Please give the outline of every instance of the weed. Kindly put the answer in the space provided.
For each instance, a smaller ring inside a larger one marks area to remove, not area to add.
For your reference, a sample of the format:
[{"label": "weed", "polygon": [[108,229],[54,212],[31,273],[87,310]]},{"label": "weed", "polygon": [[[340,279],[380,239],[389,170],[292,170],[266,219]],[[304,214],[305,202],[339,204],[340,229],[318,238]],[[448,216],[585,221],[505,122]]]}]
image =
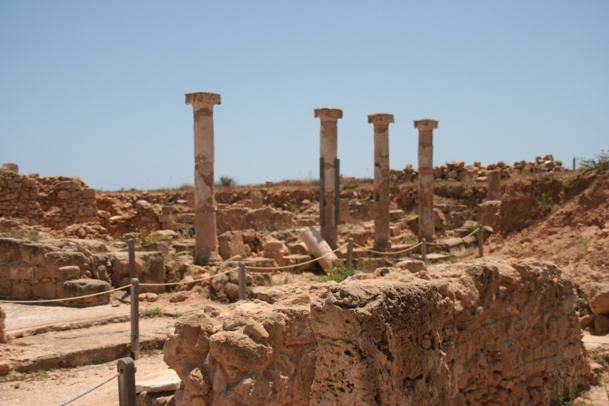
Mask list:
[{"label": "weed", "polygon": [[328,270],[326,275],[321,276],[319,279],[320,282],[325,282],[330,281],[341,282],[349,277],[353,275],[353,273],[358,269],[350,267],[343,263],[336,263]]},{"label": "weed", "polygon": [[236,185],[236,183],[234,179],[230,177],[226,176],[221,176],[220,179],[220,184],[224,187],[230,187]]},{"label": "weed", "polygon": [[134,237],[137,242],[143,247],[156,243],[164,241],[166,238],[165,236],[157,234],[144,228],[138,231],[137,232]]},{"label": "weed", "polygon": [[189,192],[194,190],[194,186],[193,185],[188,183],[183,183],[179,188],[179,190],[184,191],[185,191]]},{"label": "weed", "polygon": [[555,406],[586,406],[587,404],[585,401],[581,400],[575,400],[579,397],[579,393],[576,391],[572,391],[567,395],[558,400],[555,404]]},{"label": "weed", "polygon": [[149,318],[162,317],[163,315],[163,311],[160,307],[157,307],[153,308],[149,308],[144,311],[141,316],[143,318]]},{"label": "weed", "polygon": [[535,198],[536,204],[538,209],[543,216],[546,216],[550,214],[552,210],[554,203],[552,196],[548,194],[544,193],[543,192],[540,196]]},{"label": "weed", "polygon": [[361,185],[360,184],[357,180],[350,180],[344,183],[342,187],[343,187],[344,190],[352,190],[357,188]]},{"label": "weed", "polygon": [[587,315],[591,313],[589,308],[587,304],[587,297],[585,293],[582,292],[581,291],[576,299],[575,309],[581,317]]},{"label": "weed", "polygon": [[588,159],[580,158],[580,168],[588,170],[605,170],[609,169],[609,152],[602,149],[600,154],[596,155],[596,159]]},{"label": "weed", "polygon": [[35,381],[39,381],[46,380],[50,378],[48,371],[41,369],[39,369],[34,372],[33,378]]}]

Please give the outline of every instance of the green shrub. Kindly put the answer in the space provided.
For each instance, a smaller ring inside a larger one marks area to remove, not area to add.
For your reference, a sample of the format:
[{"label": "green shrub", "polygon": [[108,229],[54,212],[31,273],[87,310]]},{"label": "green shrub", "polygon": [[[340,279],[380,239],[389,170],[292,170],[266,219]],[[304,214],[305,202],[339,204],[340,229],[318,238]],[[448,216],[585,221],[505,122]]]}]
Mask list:
[{"label": "green shrub", "polygon": [[138,231],[137,232],[134,237],[137,242],[143,247],[156,243],[164,241],[166,238],[165,236],[157,234],[144,228]]},{"label": "green shrub", "polygon": [[[163,315],[163,311],[160,307],[157,307],[153,308],[149,308],[145,310],[142,314],[141,318],[149,318],[162,317]],[[134,298],[135,301],[138,298]]]},{"label": "green shrub", "polygon": [[552,196],[548,194],[544,193],[543,192],[540,196],[535,198],[536,203],[538,209],[541,214],[545,216],[551,213],[554,204]]},{"label": "green shrub", "polygon": [[337,282],[341,282],[349,277],[353,275],[357,268],[349,267],[344,263],[335,263],[331,268],[327,270],[327,274],[320,277],[319,280],[321,282],[333,281]]},{"label": "green shrub", "polygon": [[230,177],[226,176],[221,176],[220,179],[220,184],[224,187],[230,187],[235,185],[236,183],[234,179]]},{"label": "green shrub", "polygon": [[580,158],[580,168],[588,170],[604,170],[609,169],[609,152],[602,150],[600,154],[596,155],[596,159],[586,159]]},{"label": "green shrub", "polygon": [[342,186],[344,190],[352,190],[357,188],[361,185],[360,184],[357,180],[349,180]]}]

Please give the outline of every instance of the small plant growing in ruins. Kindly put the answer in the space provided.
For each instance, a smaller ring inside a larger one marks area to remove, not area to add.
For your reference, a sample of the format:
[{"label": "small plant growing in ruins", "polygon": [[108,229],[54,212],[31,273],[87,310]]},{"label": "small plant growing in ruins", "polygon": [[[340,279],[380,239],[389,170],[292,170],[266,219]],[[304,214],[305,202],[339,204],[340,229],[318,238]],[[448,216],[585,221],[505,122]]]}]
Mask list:
[{"label": "small plant growing in ruins", "polygon": [[163,315],[163,311],[160,307],[157,307],[153,308],[149,308],[145,310],[142,314],[141,318],[149,318],[162,317]]},{"label": "small plant growing in ruins", "polygon": [[350,180],[346,182],[342,185],[342,186],[344,190],[352,190],[357,188],[361,185],[360,184],[357,180]]},{"label": "small plant growing in ruins", "polygon": [[156,243],[164,241],[166,238],[165,236],[157,234],[145,228],[140,230],[136,233],[134,237],[137,242],[143,247]]},{"label": "small plant growing in ruins", "polygon": [[537,207],[541,214],[545,216],[550,214],[552,210],[554,203],[552,196],[548,194],[544,193],[543,192],[540,196],[535,198],[536,203]]},{"label": "small plant growing in ruins", "polygon": [[575,308],[576,312],[581,316],[579,317],[584,316],[590,314],[591,312],[587,304],[587,297],[585,293],[581,292],[579,292],[578,296],[576,299]]},{"label": "small plant growing in ruins", "polygon": [[234,179],[230,177],[226,176],[221,176],[220,178],[220,182],[221,186],[226,187],[230,187],[236,185],[236,183]]},{"label": "small plant growing in ruins", "polygon": [[329,270],[328,268],[327,274],[320,277],[319,280],[321,282],[333,281],[337,282],[341,282],[354,274],[357,269],[356,268],[347,266],[345,263],[335,263]]},{"label": "small plant growing in ruins", "polygon": [[596,159],[586,159],[580,158],[580,168],[588,170],[605,170],[609,169],[609,151],[601,150],[600,154],[596,155]]}]

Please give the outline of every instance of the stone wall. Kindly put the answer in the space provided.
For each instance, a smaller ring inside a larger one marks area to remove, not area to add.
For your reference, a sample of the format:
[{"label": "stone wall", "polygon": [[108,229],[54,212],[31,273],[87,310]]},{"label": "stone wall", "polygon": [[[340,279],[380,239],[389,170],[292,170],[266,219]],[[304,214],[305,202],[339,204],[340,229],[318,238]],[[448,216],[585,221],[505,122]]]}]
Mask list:
[{"label": "stone wall", "polygon": [[[111,288],[130,284],[128,252],[109,251],[103,243],[91,241],[85,244],[85,240],[77,242],[71,240],[57,240],[37,242],[12,238],[0,238],[0,296],[11,299],[48,299],[67,298],[106,291]],[[163,255],[159,252],[136,252],[136,275],[142,283],[165,283],[165,269]],[[110,298],[109,294],[95,297],[89,300],[67,304],[88,305],[107,303]],[[162,287],[141,287],[142,292],[151,291],[165,291]]]},{"label": "stone wall", "polygon": [[0,169],[0,217],[11,217],[28,219],[30,223],[37,224],[43,217],[43,213],[38,201],[38,185],[35,178],[22,176],[8,169]]},{"label": "stone wall", "polygon": [[210,305],[200,314],[181,319],[165,344],[165,361],[182,378],[182,388],[176,392],[176,404],[219,405],[237,404],[268,405],[387,404],[551,404],[575,389],[588,384],[590,374],[574,308],[575,296],[573,282],[550,263],[480,261],[438,266],[413,274],[393,268],[383,268],[339,284],[316,284],[299,288],[292,286],[268,288],[259,298],[274,302],[273,307],[261,301],[236,303],[225,314]]},{"label": "stone wall", "polygon": [[0,217],[26,218],[31,224],[40,224],[55,229],[62,229],[71,224],[90,222],[98,222],[95,190],[91,189],[79,178],[56,177],[41,178],[36,175],[22,176],[10,170],[0,168]]}]

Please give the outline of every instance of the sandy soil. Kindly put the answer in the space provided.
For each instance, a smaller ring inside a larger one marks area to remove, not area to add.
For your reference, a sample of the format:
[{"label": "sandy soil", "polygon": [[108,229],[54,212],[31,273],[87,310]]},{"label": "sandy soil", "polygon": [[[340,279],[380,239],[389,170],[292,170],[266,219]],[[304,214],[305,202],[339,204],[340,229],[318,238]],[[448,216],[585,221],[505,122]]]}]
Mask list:
[{"label": "sandy soil", "polygon": [[[5,377],[0,377],[0,405],[62,405],[85,393],[99,384],[116,375],[117,369],[117,362],[113,361],[104,364],[94,365],[89,365],[71,369],[62,369],[47,371],[40,371],[30,374],[13,373]],[[118,380],[115,378],[106,384],[68,405],[75,406],[86,406],[95,405],[118,406]],[[142,358],[136,361],[136,380],[145,379],[146,375],[167,368],[163,360],[163,355],[161,350],[142,352]]]}]

